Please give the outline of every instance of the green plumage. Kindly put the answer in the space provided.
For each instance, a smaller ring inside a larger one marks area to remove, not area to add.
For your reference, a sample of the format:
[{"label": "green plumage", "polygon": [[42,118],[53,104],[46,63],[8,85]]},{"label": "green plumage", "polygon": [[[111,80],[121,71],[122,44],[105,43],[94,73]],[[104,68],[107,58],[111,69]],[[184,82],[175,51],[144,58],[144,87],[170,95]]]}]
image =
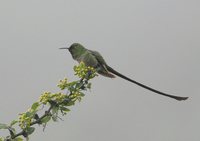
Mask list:
[{"label": "green plumage", "polygon": [[74,60],[78,61],[80,64],[80,62],[84,62],[86,66],[90,66],[96,69],[98,73],[104,76],[112,78],[115,78],[115,74],[116,75],[126,80],[138,85],[142,87],[158,94],[179,100],[179,101],[188,99],[188,97],[184,97],[176,96],[164,93],[160,91],[154,89],[138,82],[127,77],[118,72],[109,66],[108,66],[106,62],[99,52],[86,49],[85,47],[78,43],[74,43],[68,48],[59,48],[62,49],[68,49],[72,56]]},{"label": "green plumage", "polygon": [[73,59],[79,62],[80,63],[81,61],[85,63],[86,66],[90,66],[96,69],[97,69],[98,73],[102,75],[107,77],[114,78],[115,76],[108,71],[106,67],[107,65],[105,61],[101,55],[96,51],[89,50],[85,48],[80,44],[79,43],[76,43],[72,44],[70,48],[69,49],[69,50],[72,55]]}]

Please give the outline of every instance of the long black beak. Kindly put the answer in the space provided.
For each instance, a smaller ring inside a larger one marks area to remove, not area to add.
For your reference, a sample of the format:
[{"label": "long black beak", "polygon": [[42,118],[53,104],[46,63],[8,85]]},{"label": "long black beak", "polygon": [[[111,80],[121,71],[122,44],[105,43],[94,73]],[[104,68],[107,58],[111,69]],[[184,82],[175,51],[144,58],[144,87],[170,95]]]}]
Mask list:
[{"label": "long black beak", "polygon": [[61,47],[63,48],[58,48],[61,49],[70,49],[67,47]]}]

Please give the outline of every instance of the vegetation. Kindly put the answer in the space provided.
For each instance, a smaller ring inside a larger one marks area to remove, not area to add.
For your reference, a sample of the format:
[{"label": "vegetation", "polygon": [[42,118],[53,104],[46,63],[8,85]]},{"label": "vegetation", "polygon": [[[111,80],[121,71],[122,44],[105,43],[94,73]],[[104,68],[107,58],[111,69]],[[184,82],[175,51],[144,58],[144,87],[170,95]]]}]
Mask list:
[{"label": "vegetation", "polygon": [[[78,66],[74,66],[74,70],[75,74],[80,80],[69,82],[66,78],[62,80],[60,80],[58,85],[56,85],[60,88],[61,92],[54,93],[50,92],[44,92],[40,97],[38,101],[34,102],[30,108],[25,112],[24,113],[20,113],[18,119],[12,121],[8,124],[0,124],[0,130],[8,130],[10,134],[6,137],[0,137],[0,141],[23,141],[24,139],[29,140],[30,135],[33,134],[36,129],[34,126],[37,125],[42,125],[43,129],[44,130],[47,125],[50,121],[57,122],[55,121],[61,120],[61,116],[65,116],[69,111],[70,113],[70,106],[71,106],[75,105],[76,101],[81,101],[81,99],[85,96],[84,92],[91,88],[91,83],[89,83],[89,80],[97,76],[95,69],[90,67],[86,67],[84,63],[80,63]],[[68,92],[64,94],[64,90]]]}]

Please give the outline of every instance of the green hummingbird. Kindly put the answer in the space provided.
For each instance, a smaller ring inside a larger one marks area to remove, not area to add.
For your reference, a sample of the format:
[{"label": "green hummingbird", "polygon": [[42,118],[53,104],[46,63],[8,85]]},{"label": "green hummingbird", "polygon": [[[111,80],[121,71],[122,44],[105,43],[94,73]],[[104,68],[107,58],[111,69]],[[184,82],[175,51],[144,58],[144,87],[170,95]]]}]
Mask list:
[{"label": "green hummingbird", "polygon": [[96,51],[94,51],[87,49],[82,45],[78,43],[74,43],[69,47],[64,47],[59,49],[68,49],[71,54],[74,60],[78,61],[79,63],[83,61],[86,66],[90,66],[96,69],[96,70],[99,74],[104,76],[107,77],[111,78],[115,78],[115,74],[116,75],[126,80],[138,85],[155,93],[168,97],[181,101],[181,100],[185,100],[189,98],[187,97],[183,97],[167,94],[163,92],[157,90],[143,84],[131,79],[120,73],[115,70],[108,65],[100,53]]}]

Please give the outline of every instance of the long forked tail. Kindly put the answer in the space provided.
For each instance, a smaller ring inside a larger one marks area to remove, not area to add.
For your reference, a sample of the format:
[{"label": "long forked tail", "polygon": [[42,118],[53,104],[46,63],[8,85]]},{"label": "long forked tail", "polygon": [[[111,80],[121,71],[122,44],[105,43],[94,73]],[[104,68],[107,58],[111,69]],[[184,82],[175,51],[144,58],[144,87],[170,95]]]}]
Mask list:
[{"label": "long forked tail", "polygon": [[154,89],[138,82],[131,79],[127,77],[116,71],[112,68],[110,66],[106,66],[108,71],[122,78],[138,85],[142,87],[158,94],[169,97],[175,99],[179,101],[183,100],[187,100],[189,98],[187,97],[183,97],[167,94],[162,92]]}]

